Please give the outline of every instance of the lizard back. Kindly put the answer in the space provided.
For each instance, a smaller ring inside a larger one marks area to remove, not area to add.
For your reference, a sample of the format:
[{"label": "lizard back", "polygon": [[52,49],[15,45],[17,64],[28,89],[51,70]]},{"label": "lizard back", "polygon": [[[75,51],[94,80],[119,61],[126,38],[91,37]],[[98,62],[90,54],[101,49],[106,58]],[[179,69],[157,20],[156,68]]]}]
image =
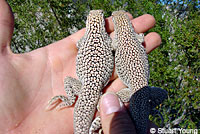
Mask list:
[{"label": "lizard back", "polygon": [[103,88],[107,83],[112,74],[114,63],[114,57],[112,52],[111,43],[111,39],[106,32],[105,27],[105,23],[103,14],[103,10],[91,10],[87,18],[86,25],[86,31],[82,39],[77,43],[78,49],[78,53],[76,61],[76,72],[78,77],[82,84],[82,88],[77,101],[75,105],[74,118],[75,129],[75,133],[88,133],[89,128],[91,124],[96,108],[98,102]]},{"label": "lizard back", "polygon": [[115,28],[114,35],[115,33],[114,41],[117,45],[117,47],[115,55],[115,61],[116,71],[120,79],[129,87],[134,91],[136,91],[143,87],[148,85],[149,73],[148,58],[145,50],[142,44],[138,39],[138,35],[134,30],[127,15],[126,16],[125,11],[117,11],[112,13]]}]

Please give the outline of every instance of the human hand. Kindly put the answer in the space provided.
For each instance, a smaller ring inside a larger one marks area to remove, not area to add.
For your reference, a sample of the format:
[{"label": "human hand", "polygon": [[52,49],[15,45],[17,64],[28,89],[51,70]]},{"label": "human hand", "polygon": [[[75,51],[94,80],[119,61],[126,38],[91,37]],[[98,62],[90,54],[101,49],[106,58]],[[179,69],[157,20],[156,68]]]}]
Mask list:
[{"label": "human hand", "polygon": [[[65,38],[64,39],[44,47],[25,54],[15,54],[10,51],[10,46],[14,25],[13,15],[5,0],[0,0],[0,133],[49,133],[69,134],[73,133],[73,106],[59,111],[44,111],[47,104],[51,97],[58,95],[65,94],[63,80],[67,75],[76,78],[75,61],[77,53],[76,42],[83,36],[85,29],[79,31],[72,35]],[[129,15],[137,32],[144,32],[154,26],[155,22],[154,18],[149,15],[144,15],[134,19]],[[161,42],[160,36],[156,33],[150,33],[145,36],[145,46],[148,53],[158,46]],[[125,87],[114,72],[111,81],[112,82],[107,86],[106,90],[113,91],[117,91]],[[108,32],[113,36],[113,24],[110,17],[106,19],[106,27]]]},{"label": "human hand", "polygon": [[[117,95],[112,92],[107,92],[101,97],[100,104],[100,114],[102,126],[104,134],[136,134],[136,131],[135,126],[126,108]],[[149,123],[149,127],[147,128],[152,128],[157,129],[157,126],[154,124],[150,122]],[[150,132],[148,129],[148,133],[150,134]]]}]

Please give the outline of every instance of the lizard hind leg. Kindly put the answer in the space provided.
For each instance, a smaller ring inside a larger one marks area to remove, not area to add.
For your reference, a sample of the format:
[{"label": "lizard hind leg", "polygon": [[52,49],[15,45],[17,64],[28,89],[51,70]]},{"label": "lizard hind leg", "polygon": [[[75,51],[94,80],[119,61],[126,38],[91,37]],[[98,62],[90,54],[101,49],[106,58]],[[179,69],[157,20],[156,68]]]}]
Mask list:
[{"label": "lizard hind leg", "polygon": [[116,93],[117,95],[123,103],[129,102],[130,99],[132,94],[133,94],[133,91],[129,88],[125,88],[123,89],[122,89]]},{"label": "lizard hind leg", "polygon": [[129,109],[131,114],[131,116],[134,122],[136,129],[137,134],[143,134],[147,133],[148,124],[150,111],[150,106],[149,102],[150,94],[150,87],[146,86],[140,89],[131,96]]},{"label": "lizard hind leg", "polygon": [[66,77],[64,80],[64,85],[65,91],[67,95],[66,96],[62,95],[55,96],[49,101],[47,106],[46,108],[47,110],[51,110],[55,108],[57,109],[55,110],[60,110],[66,107],[71,106],[75,103],[76,97],[79,93],[81,88],[81,82],[78,80],[74,78],[70,77]]},{"label": "lizard hind leg", "polygon": [[51,99],[48,103],[48,106],[47,104],[46,110],[51,110],[55,108],[57,109],[55,110],[59,110],[67,106],[70,106],[70,102],[67,97],[62,95],[57,95],[59,96],[55,96],[52,98]]},{"label": "lizard hind leg", "polygon": [[91,125],[89,130],[89,134],[103,134],[103,132],[101,122],[100,116],[97,116],[93,121]]}]

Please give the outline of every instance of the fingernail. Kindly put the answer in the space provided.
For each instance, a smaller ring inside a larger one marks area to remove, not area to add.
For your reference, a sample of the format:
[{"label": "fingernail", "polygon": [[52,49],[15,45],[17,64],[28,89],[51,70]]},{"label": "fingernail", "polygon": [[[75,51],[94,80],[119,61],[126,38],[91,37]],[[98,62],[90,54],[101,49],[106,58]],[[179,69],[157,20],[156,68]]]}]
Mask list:
[{"label": "fingernail", "polygon": [[101,101],[101,105],[102,109],[105,114],[109,114],[121,111],[123,110],[123,104],[120,100],[117,95],[111,92],[109,92],[105,93],[102,97]]}]

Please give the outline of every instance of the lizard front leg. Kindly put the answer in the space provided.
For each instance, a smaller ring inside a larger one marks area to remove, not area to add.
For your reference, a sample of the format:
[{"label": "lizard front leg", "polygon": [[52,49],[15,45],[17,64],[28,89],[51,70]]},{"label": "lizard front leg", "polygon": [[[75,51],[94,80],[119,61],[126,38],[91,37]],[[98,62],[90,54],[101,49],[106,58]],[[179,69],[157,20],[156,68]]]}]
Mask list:
[{"label": "lizard front leg", "polygon": [[[151,109],[155,108],[157,106],[163,102],[167,97],[167,91],[162,89],[163,88],[155,87],[148,87],[149,93],[149,98]],[[131,97],[135,92],[129,88],[126,88],[122,89],[116,93],[123,103],[129,102]]]},{"label": "lizard front leg", "polygon": [[70,77],[66,77],[64,80],[64,85],[65,91],[67,95],[66,96],[62,95],[54,96],[48,103],[48,105],[46,109],[49,110],[56,108],[58,110],[59,110],[72,105],[75,103],[76,95],[77,97],[81,89],[81,85],[82,85],[80,81],[74,78]]}]

